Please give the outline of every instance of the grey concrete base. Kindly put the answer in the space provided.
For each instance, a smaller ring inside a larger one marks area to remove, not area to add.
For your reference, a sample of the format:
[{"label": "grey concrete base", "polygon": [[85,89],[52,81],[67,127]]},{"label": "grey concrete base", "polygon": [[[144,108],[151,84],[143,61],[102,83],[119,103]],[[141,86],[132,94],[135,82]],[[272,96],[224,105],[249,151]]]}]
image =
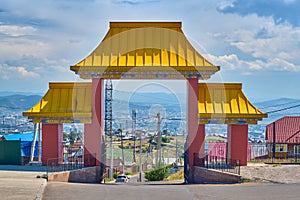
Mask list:
[{"label": "grey concrete base", "polygon": [[85,183],[100,183],[101,179],[100,174],[100,166],[95,166],[97,167],[90,167],[77,170],[60,172],[50,173],[48,175],[48,181],[62,182],[66,182]]},{"label": "grey concrete base", "polygon": [[201,168],[203,167],[192,166],[190,170],[190,180],[189,182],[193,184],[198,183],[240,183],[241,181],[241,176],[239,175],[234,174],[225,172],[223,172],[211,169]]}]

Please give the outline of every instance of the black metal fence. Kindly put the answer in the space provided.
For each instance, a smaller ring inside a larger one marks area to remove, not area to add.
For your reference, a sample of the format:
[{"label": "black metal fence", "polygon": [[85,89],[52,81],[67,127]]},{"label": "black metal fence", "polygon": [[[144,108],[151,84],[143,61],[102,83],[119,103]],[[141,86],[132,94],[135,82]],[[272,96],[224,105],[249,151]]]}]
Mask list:
[{"label": "black metal fence", "polygon": [[206,155],[201,157],[199,154],[195,153],[194,154],[194,165],[197,166],[204,167],[208,169],[213,169],[218,170],[224,172],[228,172],[240,175],[240,162],[239,160],[231,159],[224,157],[212,156]]},{"label": "black metal fence", "polygon": [[67,161],[63,158],[62,157],[58,158],[52,158],[47,160],[47,167],[46,169],[47,173],[52,172],[67,171],[79,169],[83,168],[84,166],[83,158],[72,158],[71,160]]}]

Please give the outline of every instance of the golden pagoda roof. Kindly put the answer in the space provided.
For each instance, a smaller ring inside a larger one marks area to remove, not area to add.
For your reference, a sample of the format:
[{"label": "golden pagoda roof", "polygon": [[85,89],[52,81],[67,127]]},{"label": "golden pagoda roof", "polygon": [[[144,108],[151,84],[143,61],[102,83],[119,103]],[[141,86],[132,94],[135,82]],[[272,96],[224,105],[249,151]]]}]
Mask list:
[{"label": "golden pagoda roof", "polygon": [[45,95],[37,104],[27,111],[23,112],[23,116],[27,116],[35,122],[40,123],[91,123],[92,109],[91,102],[92,104],[92,88],[91,83],[49,83],[49,89]]},{"label": "golden pagoda roof", "polygon": [[219,124],[232,124],[256,124],[258,120],[262,120],[262,118],[266,118],[267,114],[263,113],[258,109],[249,101],[245,95],[242,90],[242,84],[234,83],[199,83],[199,87],[198,106],[199,113],[198,115],[200,124],[214,123]]},{"label": "golden pagoda roof", "polygon": [[110,22],[110,29],[102,41],[91,54],[70,68],[73,71],[82,78],[88,79],[92,78],[131,79],[182,79],[189,78],[208,79],[211,75],[220,70],[220,67],[214,65],[197,52],[197,51],[190,43],[185,36],[181,28],[181,22]]}]

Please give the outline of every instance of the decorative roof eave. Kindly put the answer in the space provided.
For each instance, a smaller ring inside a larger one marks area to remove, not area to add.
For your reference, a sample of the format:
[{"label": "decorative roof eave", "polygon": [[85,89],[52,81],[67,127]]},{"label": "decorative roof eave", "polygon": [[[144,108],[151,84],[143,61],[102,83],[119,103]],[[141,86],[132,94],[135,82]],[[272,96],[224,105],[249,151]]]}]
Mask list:
[{"label": "decorative roof eave", "polygon": [[49,89],[42,99],[34,106],[26,112],[23,112],[23,116],[26,116],[31,119],[35,123],[55,123],[91,123],[92,112],[91,101],[92,91],[91,87],[91,83],[77,82],[79,83],[49,83]]},{"label": "decorative roof eave", "polygon": [[198,103],[199,111],[198,116],[199,124],[257,124],[257,122],[263,119],[268,117],[268,115],[262,112],[255,107],[247,98],[242,91],[242,84],[236,83],[199,83],[199,92]]},{"label": "decorative roof eave", "polygon": [[234,118],[216,118],[199,118],[198,123],[201,124],[242,124],[257,124],[257,122],[263,120],[261,119],[254,119],[240,118],[242,119]]},{"label": "decorative roof eave", "polygon": [[91,117],[82,117],[78,118],[74,117],[54,117],[52,118],[48,117],[44,116],[46,117],[30,117],[33,123],[53,124],[73,123],[91,124]]},{"label": "decorative roof eave", "polygon": [[[183,74],[182,78],[195,77],[199,77],[204,80],[210,78],[211,75],[220,70],[220,67],[214,65],[197,52],[195,48],[190,43],[185,36],[181,28],[181,22],[111,22],[109,31],[98,46],[91,54],[81,61],[69,68],[82,78],[89,79],[94,77],[101,78],[123,78],[124,72],[131,75],[127,77],[134,77],[140,73],[159,73],[161,77],[170,78],[174,77],[173,72],[177,72],[179,75]],[[152,74],[140,78],[156,78]],[[205,72],[210,75],[201,76]]]},{"label": "decorative roof eave", "polygon": [[245,119],[256,119],[261,120],[263,118],[267,118],[268,116],[268,115],[264,113],[262,114],[245,114],[239,113],[241,114],[235,113],[237,114],[230,114],[214,113],[199,113],[198,117],[201,118],[209,118],[220,119],[229,118],[233,118],[238,119],[236,118]]},{"label": "decorative roof eave", "polygon": [[[193,70],[185,70],[186,67],[178,66],[180,67],[166,67],[150,66],[148,67],[110,67],[109,70],[107,69],[96,67],[82,67],[86,70],[81,70],[77,72],[81,78],[86,79],[95,78],[118,79],[180,79],[193,78],[197,78],[201,80],[206,80],[210,78],[215,72],[220,70],[220,66],[207,67],[209,66],[197,67]],[[78,66],[74,66],[74,68],[78,68]]]}]

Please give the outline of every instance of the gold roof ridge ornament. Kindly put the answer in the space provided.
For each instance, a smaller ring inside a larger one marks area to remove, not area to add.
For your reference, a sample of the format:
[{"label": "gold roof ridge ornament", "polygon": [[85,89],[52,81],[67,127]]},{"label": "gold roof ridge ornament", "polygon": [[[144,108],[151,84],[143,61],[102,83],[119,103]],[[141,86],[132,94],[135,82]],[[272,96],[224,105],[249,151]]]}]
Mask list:
[{"label": "gold roof ridge ornament", "polygon": [[215,73],[220,70],[220,67],[214,65],[203,57],[191,44],[185,36],[181,28],[181,22],[110,22],[110,28],[105,37],[92,53],[76,64],[69,68],[82,78],[87,79],[95,78],[118,79],[177,79],[196,78],[204,80],[208,79]]}]

